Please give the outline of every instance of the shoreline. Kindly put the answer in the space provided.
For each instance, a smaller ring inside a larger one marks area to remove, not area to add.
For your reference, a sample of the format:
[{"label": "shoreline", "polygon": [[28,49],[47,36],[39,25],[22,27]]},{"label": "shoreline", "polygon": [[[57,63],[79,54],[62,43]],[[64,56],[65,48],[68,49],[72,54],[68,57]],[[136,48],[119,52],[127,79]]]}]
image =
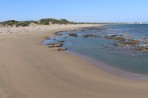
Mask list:
[{"label": "shoreline", "polygon": [[148,97],[147,91],[148,89],[148,82],[144,80],[130,80],[112,75],[94,65],[90,62],[84,59],[68,53],[62,52],[52,51],[47,47],[41,45],[41,40],[48,36],[53,36],[53,33],[59,31],[71,30],[80,29],[80,28],[94,26],[92,25],[60,25],[54,26],[40,27],[43,32],[40,31],[36,32],[37,27],[32,29],[33,28],[28,28],[28,33],[20,32],[18,33],[16,28],[14,29],[17,33],[13,35],[7,34],[0,34],[0,55],[1,53],[0,60],[1,64],[0,65],[0,82],[0,95],[3,98],[62,98],[99,98],[97,97],[104,98],[132,98],[130,97],[139,98],[141,97],[146,98]]},{"label": "shoreline", "polygon": [[79,54],[75,52],[71,51],[67,50],[69,51],[66,51],[66,53],[73,55],[77,57],[81,57],[79,58],[82,59],[86,61],[89,61],[92,65],[93,66],[97,66],[99,70],[100,69],[104,71],[109,74],[113,75],[117,77],[123,78],[131,80],[146,80],[147,82],[148,78],[148,75],[146,74],[142,74],[136,73],[125,71],[124,70],[113,67],[105,62],[99,60],[99,61],[93,58],[86,56],[82,54]]},{"label": "shoreline", "polygon": [[[98,68],[103,70],[107,72],[109,74],[116,75],[114,76],[125,78],[131,80],[129,79],[134,80],[148,80],[148,76],[147,74],[137,73],[132,72],[123,70],[124,69],[119,69],[115,67],[114,67],[107,63],[100,60],[99,61],[95,59],[85,55],[81,54],[79,54],[75,52],[69,50],[65,50],[67,51],[63,51],[69,54],[73,55],[80,58],[81,59],[85,59],[83,60],[88,61],[92,63],[92,65],[98,66]],[[54,36],[61,36],[57,33],[63,32],[67,32],[79,30],[84,29],[88,29],[95,28],[95,26],[91,26],[93,27],[87,27],[78,29],[62,31],[54,32]],[[107,26],[105,25],[100,25],[103,26]]]}]

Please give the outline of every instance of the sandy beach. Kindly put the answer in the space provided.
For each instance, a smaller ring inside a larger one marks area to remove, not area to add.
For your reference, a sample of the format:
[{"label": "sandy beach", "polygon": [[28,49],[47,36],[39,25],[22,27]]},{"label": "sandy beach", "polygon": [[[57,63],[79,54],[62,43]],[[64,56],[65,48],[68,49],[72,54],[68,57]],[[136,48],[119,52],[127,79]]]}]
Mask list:
[{"label": "sandy beach", "polygon": [[[109,73],[94,65],[90,62],[83,58],[77,57],[79,56],[69,54],[65,52],[60,52],[54,51],[45,46],[42,45],[41,42],[45,37],[49,36],[53,36],[55,32],[61,31],[72,30],[80,29],[86,27],[97,26],[92,24],[85,24],[81,25],[59,25],[43,26],[39,25],[27,27],[17,27],[19,28],[13,27],[10,28],[6,27],[0,27],[0,98],[148,98],[148,81],[144,80],[134,80],[120,77]],[[102,64],[101,62],[98,64]]]}]

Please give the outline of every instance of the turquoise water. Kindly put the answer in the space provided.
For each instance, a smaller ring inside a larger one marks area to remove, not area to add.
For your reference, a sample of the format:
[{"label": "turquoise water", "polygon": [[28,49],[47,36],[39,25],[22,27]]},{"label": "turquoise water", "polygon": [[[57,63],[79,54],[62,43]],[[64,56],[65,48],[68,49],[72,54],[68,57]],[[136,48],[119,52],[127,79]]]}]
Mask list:
[{"label": "turquoise water", "polygon": [[[127,48],[116,46],[117,41],[113,40],[106,39],[103,37],[107,34],[121,34],[129,36],[135,39],[148,39],[148,25],[107,25],[109,26],[105,26],[96,28],[91,28],[83,30],[65,32],[61,32],[62,35],[57,37],[56,36],[56,40],[65,40],[63,48],[64,47],[68,48],[68,50],[84,55],[92,58],[99,61],[102,61],[113,67],[126,71],[135,73],[148,74],[148,53],[146,53],[139,51],[133,50],[129,48],[125,47]],[[82,35],[84,34],[97,34],[101,37],[95,37],[83,38]],[[68,33],[77,33],[78,35],[78,37],[74,37],[68,36],[67,32]],[[50,43],[51,40],[47,40],[43,42],[46,43]]]}]

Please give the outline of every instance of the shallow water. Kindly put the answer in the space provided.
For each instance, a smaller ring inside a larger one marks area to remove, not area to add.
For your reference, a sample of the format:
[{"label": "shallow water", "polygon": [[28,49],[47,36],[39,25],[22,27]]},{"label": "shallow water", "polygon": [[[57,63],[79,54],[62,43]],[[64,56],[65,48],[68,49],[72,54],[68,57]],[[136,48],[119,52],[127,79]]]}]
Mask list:
[{"label": "shallow water", "polygon": [[[135,73],[148,74],[148,53],[145,53],[140,51],[136,51],[126,47],[125,48],[123,47],[116,46],[117,41],[113,40],[106,39],[103,37],[107,34],[121,34],[129,36],[134,38],[135,39],[147,39],[148,37],[148,25],[110,25],[108,26],[101,27],[101,30],[97,28],[81,30],[75,31],[63,32],[59,33],[63,35],[54,38],[57,40],[45,40],[44,43],[44,44],[51,43],[52,41],[56,42],[57,41],[65,40],[63,48],[64,47],[68,48],[68,50],[84,55],[92,58],[99,61],[102,61],[108,64],[112,67],[114,67],[126,71]],[[81,36],[85,34],[99,34],[100,37],[94,37],[84,38]],[[77,33],[78,35],[78,37],[73,37],[68,35],[68,33]]]}]

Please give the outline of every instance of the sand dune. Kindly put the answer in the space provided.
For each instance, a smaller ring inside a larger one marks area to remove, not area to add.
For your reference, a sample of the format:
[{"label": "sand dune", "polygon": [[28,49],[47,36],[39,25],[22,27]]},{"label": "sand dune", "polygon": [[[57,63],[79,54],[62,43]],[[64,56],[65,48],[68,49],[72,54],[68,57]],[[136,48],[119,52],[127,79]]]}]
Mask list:
[{"label": "sand dune", "polygon": [[39,26],[35,27],[15,28],[9,28],[11,31],[7,32],[8,28],[4,28],[0,27],[0,33],[1,31],[0,38],[0,98],[148,98],[148,81],[142,80],[132,80],[112,75],[97,67],[86,60],[82,58],[63,52],[58,52],[50,50],[48,47],[41,45],[41,41],[47,36],[52,36],[54,32],[66,30],[70,30],[77,29],[84,27],[89,27],[95,25],[55,25],[51,26]]}]

